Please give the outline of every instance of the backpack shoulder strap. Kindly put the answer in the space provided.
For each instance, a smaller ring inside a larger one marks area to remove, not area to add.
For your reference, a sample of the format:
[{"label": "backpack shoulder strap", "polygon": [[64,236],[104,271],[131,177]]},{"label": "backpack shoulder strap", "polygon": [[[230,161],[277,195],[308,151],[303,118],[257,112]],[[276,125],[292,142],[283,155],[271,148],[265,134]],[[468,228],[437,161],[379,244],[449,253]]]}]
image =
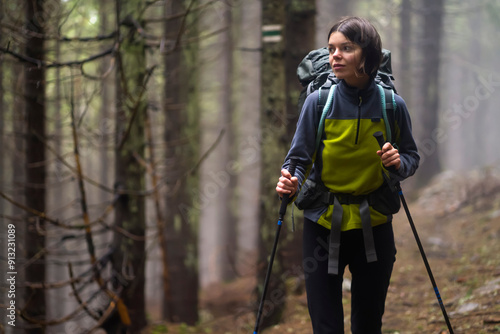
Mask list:
[{"label": "backpack shoulder strap", "polygon": [[327,102],[328,97],[328,93],[330,89],[333,85],[333,82],[330,80],[326,80],[324,84],[318,89],[318,101],[317,108],[318,112],[323,112],[324,107]]},{"label": "backpack shoulder strap", "polygon": [[[332,105],[334,92],[335,92],[336,84],[332,84],[330,81],[329,87],[324,86],[319,89],[318,104],[318,111],[321,111],[320,121],[318,125],[316,140],[316,151],[318,150],[321,140],[323,132],[325,118]],[[327,88],[328,90],[328,96],[326,93]],[[320,93],[324,90],[322,94]]]},{"label": "backpack shoulder strap", "polygon": [[390,89],[385,88],[378,84],[377,84],[380,94],[381,98],[382,110],[384,121],[386,128],[387,140],[392,144],[395,139],[396,138],[392,136],[395,132],[394,127],[395,122],[395,118],[396,104],[394,96],[394,91]]}]

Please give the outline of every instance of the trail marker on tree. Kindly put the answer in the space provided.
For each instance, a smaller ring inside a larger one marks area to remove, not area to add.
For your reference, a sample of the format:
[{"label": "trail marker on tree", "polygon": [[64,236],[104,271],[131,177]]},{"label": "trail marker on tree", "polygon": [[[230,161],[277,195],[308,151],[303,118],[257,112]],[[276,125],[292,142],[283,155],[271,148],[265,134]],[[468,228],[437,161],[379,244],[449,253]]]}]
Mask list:
[{"label": "trail marker on tree", "polygon": [[282,32],[281,34],[282,29],[282,25],[278,24],[273,24],[271,25],[263,25],[262,30],[263,42],[268,43],[273,43],[280,42],[282,39]]}]

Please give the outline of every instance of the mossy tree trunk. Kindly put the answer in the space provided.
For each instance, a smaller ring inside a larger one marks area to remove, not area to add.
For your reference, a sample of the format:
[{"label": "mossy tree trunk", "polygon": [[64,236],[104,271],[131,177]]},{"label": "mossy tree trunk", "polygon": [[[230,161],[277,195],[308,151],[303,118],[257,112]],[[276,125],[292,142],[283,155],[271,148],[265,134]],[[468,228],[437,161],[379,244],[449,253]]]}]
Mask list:
[{"label": "mossy tree trunk", "polygon": [[[147,78],[145,44],[137,26],[143,26],[142,18],[137,16],[142,10],[143,2],[139,0],[116,1],[117,9],[117,24],[119,28],[120,47],[117,54],[116,97],[115,189],[120,195],[115,208],[115,225],[134,236],[126,236],[121,233],[115,233],[113,240],[113,269],[117,277],[115,281],[117,291],[121,291],[121,295],[132,321],[128,329],[129,333],[138,333],[146,326],[145,301],[145,219],[145,200],[141,193],[145,188],[145,170],[139,161],[144,156],[145,148],[145,114],[147,110],[147,101],[144,93]],[[125,324],[120,324],[118,328],[123,328]]]},{"label": "mossy tree trunk", "polygon": [[194,132],[190,127],[188,112],[187,90],[189,74],[189,65],[184,57],[187,50],[183,47],[184,33],[182,27],[183,23],[191,26],[190,18],[177,15],[186,11],[183,1],[166,1],[165,6],[165,18],[164,33],[170,47],[166,52],[164,59],[165,65],[164,110],[165,114],[166,168],[166,178],[167,184],[165,226],[161,242],[164,254],[164,301],[163,314],[164,318],[174,322],[182,322],[193,326],[198,320],[198,271],[194,260],[196,256],[197,242],[193,221],[188,208],[192,207],[192,193],[187,190],[192,176],[185,173],[194,165],[194,149],[190,141],[184,140]]},{"label": "mossy tree trunk", "polygon": [[[279,203],[275,190],[276,183],[280,174],[280,169],[295,131],[299,113],[297,109],[298,96],[302,88],[296,76],[297,66],[306,54],[314,48],[315,24],[315,1],[310,0],[298,1],[288,1],[274,0],[263,3],[263,26],[278,25],[282,27],[280,34],[283,38],[263,44],[262,87],[262,124],[263,128],[262,143],[263,148],[262,155],[262,224],[261,228],[262,234],[258,279],[263,279],[267,268],[268,258],[273,246],[276,226],[273,222],[277,222]],[[289,213],[282,229],[267,295],[262,325],[263,329],[280,321],[283,312],[287,293],[285,284],[286,280],[301,274],[301,232],[290,233],[292,223]],[[301,220],[297,219],[297,226],[301,228]]]},{"label": "mossy tree trunk", "polygon": [[[287,2],[286,13],[286,22],[285,59],[286,122],[286,131],[284,135],[285,141],[284,146],[288,150],[293,137],[300,112],[297,107],[299,95],[302,89],[302,87],[297,77],[297,66],[308,53],[314,49],[315,25],[316,7],[315,0],[301,0]],[[283,271],[287,273],[285,278],[290,278],[301,274],[302,254],[302,230],[303,220],[301,214],[295,217],[295,225],[296,231],[291,233],[291,224],[287,224],[289,228],[284,229],[284,235],[282,247],[285,258]]]},{"label": "mossy tree trunk", "polygon": [[418,70],[418,75],[416,79],[416,90],[415,101],[420,101],[415,106],[414,114],[418,115],[415,129],[417,143],[421,157],[420,166],[416,178],[419,186],[422,186],[429,182],[433,176],[437,175],[441,170],[441,156],[439,125],[439,110],[440,88],[439,81],[441,62],[442,29],[444,12],[444,0],[422,0],[421,4],[422,6],[422,31],[420,32],[418,48],[421,50],[432,50],[419,56],[426,58],[417,59],[416,63],[426,67]]},{"label": "mossy tree trunk", "polygon": [[[45,152],[45,135],[46,121],[45,112],[46,108],[45,101],[45,67],[26,62],[25,69],[25,114],[27,127],[26,140],[26,174],[25,199],[27,207],[45,213],[46,197],[45,181],[46,177]],[[25,48],[26,56],[39,61],[44,61],[44,41],[43,37],[44,31],[44,0],[26,2],[26,28],[30,33]],[[27,217],[25,240],[27,261],[31,260],[45,248],[45,236],[38,232],[45,229],[45,223],[42,219],[32,216]],[[25,297],[26,305],[24,310],[26,315],[36,323],[45,319],[46,311],[45,289],[27,289]],[[25,281],[42,284],[45,280],[45,256],[42,256],[25,268]],[[34,328],[27,329],[26,333],[45,333],[45,326],[40,325]]]},{"label": "mossy tree trunk", "polygon": [[[275,191],[276,184],[287,148],[288,142],[288,137],[286,133],[287,125],[287,119],[285,83],[286,77],[284,57],[285,40],[283,35],[286,18],[284,0],[271,0],[263,2],[263,15],[262,22],[263,26],[274,30],[274,34],[278,34],[282,37],[269,41],[265,38],[262,48],[262,66],[261,71],[262,105],[261,109],[262,143],[261,210],[260,228],[261,234],[259,249],[259,257],[257,274],[259,282],[256,296],[258,304],[262,294],[264,279],[276,232],[279,207],[280,203]],[[283,271],[283,255],[278,246],[278,251],[274,260],[273,269],[269,282],[266,299],[260,326],[263,329],[279,322],[284,312],[286,292],[285,283],[281,275]],[[288,228],[286,223],[282,230]],[[279,240],[283,242],[283,237]]]}]

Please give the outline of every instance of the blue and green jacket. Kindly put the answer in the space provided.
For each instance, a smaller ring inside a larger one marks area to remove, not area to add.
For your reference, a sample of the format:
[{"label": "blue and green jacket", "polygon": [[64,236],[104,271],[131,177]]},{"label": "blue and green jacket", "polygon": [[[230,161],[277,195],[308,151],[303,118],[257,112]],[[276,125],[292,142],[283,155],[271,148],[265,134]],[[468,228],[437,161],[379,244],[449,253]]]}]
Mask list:
[{"label": "blue and green jacket", "polygon": [[[317,129],[322,113],[317,111],[318,91],[313,92],[306,99],[301,112],[291,146],[282,168],[287,169],[292,156],[298,161],[295,173],[301,186],[306,178],[324,184],[331,192],[352,194],[356,196],[369,194],[381,186],[384,181],[382,172],[389,173],[383,166],[380,158],[376,153],[380,148],[372,133],[382,131],[387,139],[381,104],[381,97],[375,82],[372,80],[366,89],[361,90],[348,86],[342,79],[337,85],[334,95],[332,108],[326,116],[322,138],[317,152],[315,152]],[[395,94],[396,107],[392,138],[400,153],[401,167],[396,173],[390,173],[390,177],[400,181],[414,174],[418,166],[420,159],[412,133],[410,117],[405,102],[399,95]],[[361,229],[361,221],[358,204],[343,205],[342,230]],[[333,205],[303,211],[305,218],[319,223],[327,228],[331,228]],[[386,216],[370,207],[372,227],[392,220],[392,215]]]}]

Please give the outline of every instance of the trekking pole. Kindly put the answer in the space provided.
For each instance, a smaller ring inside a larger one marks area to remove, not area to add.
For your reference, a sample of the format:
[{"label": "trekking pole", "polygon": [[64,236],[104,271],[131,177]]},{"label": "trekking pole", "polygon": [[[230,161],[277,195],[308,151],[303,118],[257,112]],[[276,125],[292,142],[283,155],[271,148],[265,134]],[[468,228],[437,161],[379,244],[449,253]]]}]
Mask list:
[{"label": "trekking pole", "polygon": [[[407,216],[417,244],[422,258],[426,268],[427,272],[432,284],[434,291],[442,312],[450,334],[454,334],[454,332],[447,313],[439,291],[428,261],[421,242],[414,223],[407,204],[400,185],[398,182],[395,187],[398,192],[400,198]],[[373,135],[377,140],[379,144],[381,149],[385,143],[385,140],[382,132],[377,130]],[[388,170],[396,170],[392,166]]]},{"label": "trekking pole", "polygon": [[[286,211],[289,200],[289,195],[285,194],[282,199],[280,208],[279,213],[274,243],[271,254],[265,278],[263,291],[259,307],[257,314],[256,321],[253,334],[257,334],[259,329],[259,325],[263,310],[264,303],[266,295],[273,264],[276,251],[281,228]],[[288,170],[292,177],[294,176],[296,165],[296,159],[290,159],[290,164]]]}]

